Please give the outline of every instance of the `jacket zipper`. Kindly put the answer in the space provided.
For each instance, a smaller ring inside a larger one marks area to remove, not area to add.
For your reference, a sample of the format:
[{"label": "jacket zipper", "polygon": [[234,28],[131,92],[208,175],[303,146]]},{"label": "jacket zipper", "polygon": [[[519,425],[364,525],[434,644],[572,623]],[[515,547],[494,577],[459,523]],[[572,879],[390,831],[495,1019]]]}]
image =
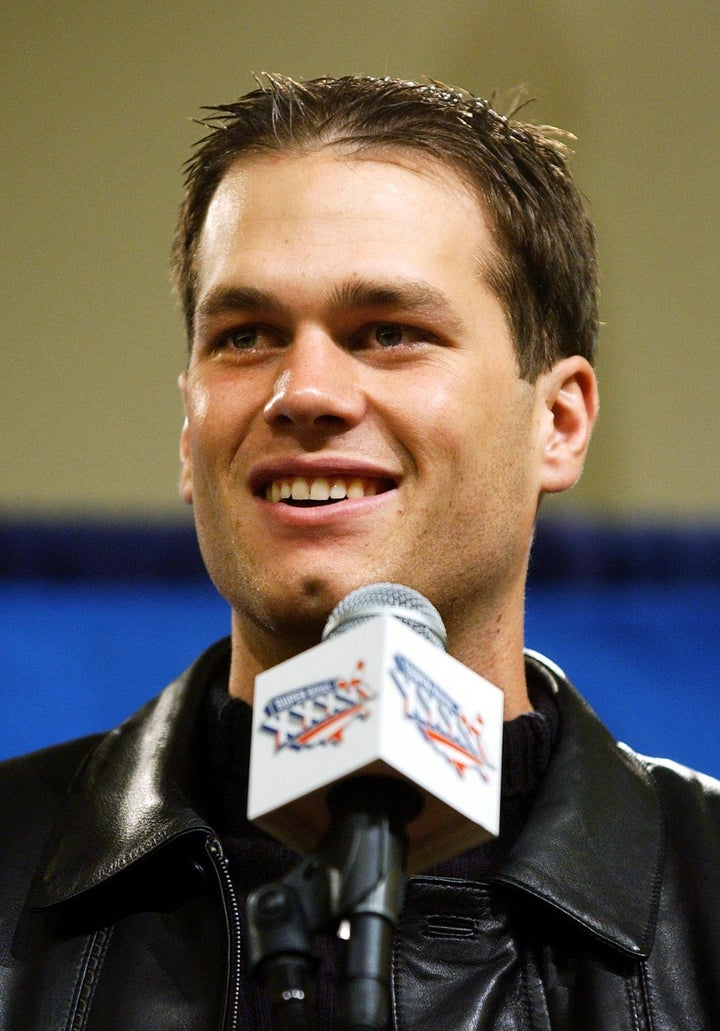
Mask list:
[{"label": "jacket zipper", "polygon": [[85,954],[81,978],[76,990],[75,999],[72,1012],[72,1021],[69,1025],[69,1031],[83,1031],[86,1025],[92,999],[105,955],[111,932],[111,928],[104,928],[96,931],[92,936]]},{"label": "jacket zipper", "polygon": [[224,1031],[239,1031],[239,988],[241,981],[241,924],[239,903],[229,870],[229,863],[220,841],[216,838],[210,838],[207,843],[206,847],[218,877],[227,921],[228,939],[228,988],[224,1026]]}]

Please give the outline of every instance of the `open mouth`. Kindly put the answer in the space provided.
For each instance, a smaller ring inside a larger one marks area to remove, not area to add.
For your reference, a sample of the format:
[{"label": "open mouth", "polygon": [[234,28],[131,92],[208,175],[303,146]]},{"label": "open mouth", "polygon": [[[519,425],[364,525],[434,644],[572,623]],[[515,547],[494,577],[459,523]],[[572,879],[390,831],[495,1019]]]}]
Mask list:
[{"label": "open mouth", "polygon": [[354,500],[373,496],[386,492],[394,487],[393,480],[360,477],[322,476],[312,477],[295,476],[273,480],[264,487],[264,496],[267,501],[301,507],[325,506],[348,500]]}]

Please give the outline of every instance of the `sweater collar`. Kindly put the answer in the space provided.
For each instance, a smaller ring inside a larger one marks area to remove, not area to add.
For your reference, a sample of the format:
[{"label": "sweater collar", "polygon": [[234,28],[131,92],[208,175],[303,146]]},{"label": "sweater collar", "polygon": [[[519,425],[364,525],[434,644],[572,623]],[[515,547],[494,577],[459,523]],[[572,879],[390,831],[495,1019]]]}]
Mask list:
[{"label": "sweater collar", "polygon": [[[661,817],[653,783],[644,766],[632,753],[615,745],[608,732],[558,669],[541,657],[527,653],[528,680],[543,679],[556,698],[560,712],[560,729],[552,757],[527,823],[493,879],[525,892],[561,911],[610,944],[629,954],[647,955],[654,932],[662,835]],[[102,740],[76,778],[29,901],[36,906],[50,906],[85,894],[182,835],[214,833],[202,813],[202,770],[198,771],[206,689],[229,665],[230,643],[225,639],[208,650],[178,681]]]}]

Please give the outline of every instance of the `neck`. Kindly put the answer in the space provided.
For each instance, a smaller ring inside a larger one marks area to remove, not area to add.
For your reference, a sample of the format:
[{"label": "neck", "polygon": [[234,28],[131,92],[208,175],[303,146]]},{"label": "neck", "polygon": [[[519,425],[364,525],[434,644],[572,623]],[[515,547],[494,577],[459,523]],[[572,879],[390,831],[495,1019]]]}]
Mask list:
[{"label": "neck", "polygon": [[302,632],[296,627],[279,630],[260,626],[250,623],[236,612],[232,614],[232,645],[229,693],[252,705],[255,679],[257,675],[306,650],[320,642],[324,621],[319,625],[305,628]]},{"label": "neck", "polygon": [[[508,720],[532,710],[526,685],[523,646],[523,611],[521,598],[491,611],[479,611],[474,606],[464,604],[461,613],[443,612],[448,632],[448,651],[456,659],[504,691],[504,719]],[[279,631],[256,626],[233,612],[231,668],[229,686],[230,694],[252,704],[255,678],[260,673],[320,643],[323,624]]]},{"label": "neck", "polygon": [[510,720],[532,710],[527,688],[523,644],[523,631],[522,620],[517,620],[506,614],[502,614],[487,626],[474,629],[470,634],[448,635],[448,652],[459,661],[502,690],[504,695],[504,720]]}]

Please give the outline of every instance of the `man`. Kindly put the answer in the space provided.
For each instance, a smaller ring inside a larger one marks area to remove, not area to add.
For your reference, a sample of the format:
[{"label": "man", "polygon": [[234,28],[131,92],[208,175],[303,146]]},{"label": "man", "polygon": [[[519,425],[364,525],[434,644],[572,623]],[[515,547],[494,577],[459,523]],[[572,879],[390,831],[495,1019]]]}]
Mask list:
[{"label": "man", "polygon": [[[191,347],[180,383],[187,417],[181,436],[181,494],[192,505],[207,570],[232,609],[232,638],[211,648],[187,674],[115,732],[5,764],[0,987],[2,1027],[16,1029],[269,1028],[268,1003],[248,975],[244,899],[252,889],[288,871],[298,859],[245,821],[250,706],[255,675],[317,643],[333,605],[359,585],[390,580],[419,590],[441,611],[452,655],[503,689],[505,701],[502,823],[500,837],[410,881],[394,947],[392,1011],[397,1028],[711,1029],[720,1026],[720,789],[707,778],[618,748],[554,665],[523,652],[523,594],[534,521],[543,495],[568,489],[580,475],[598,405],[593,356],[597,326],[594,239],[555,133],[506,120],[480,100],[438,86],[351,77],[298,84],[275,78],[233,106],[217,109],[189,169],[174,251],[174,268]],[[318,1027],[333,1026],[338,945],[324,938],[317,990]]]}]

